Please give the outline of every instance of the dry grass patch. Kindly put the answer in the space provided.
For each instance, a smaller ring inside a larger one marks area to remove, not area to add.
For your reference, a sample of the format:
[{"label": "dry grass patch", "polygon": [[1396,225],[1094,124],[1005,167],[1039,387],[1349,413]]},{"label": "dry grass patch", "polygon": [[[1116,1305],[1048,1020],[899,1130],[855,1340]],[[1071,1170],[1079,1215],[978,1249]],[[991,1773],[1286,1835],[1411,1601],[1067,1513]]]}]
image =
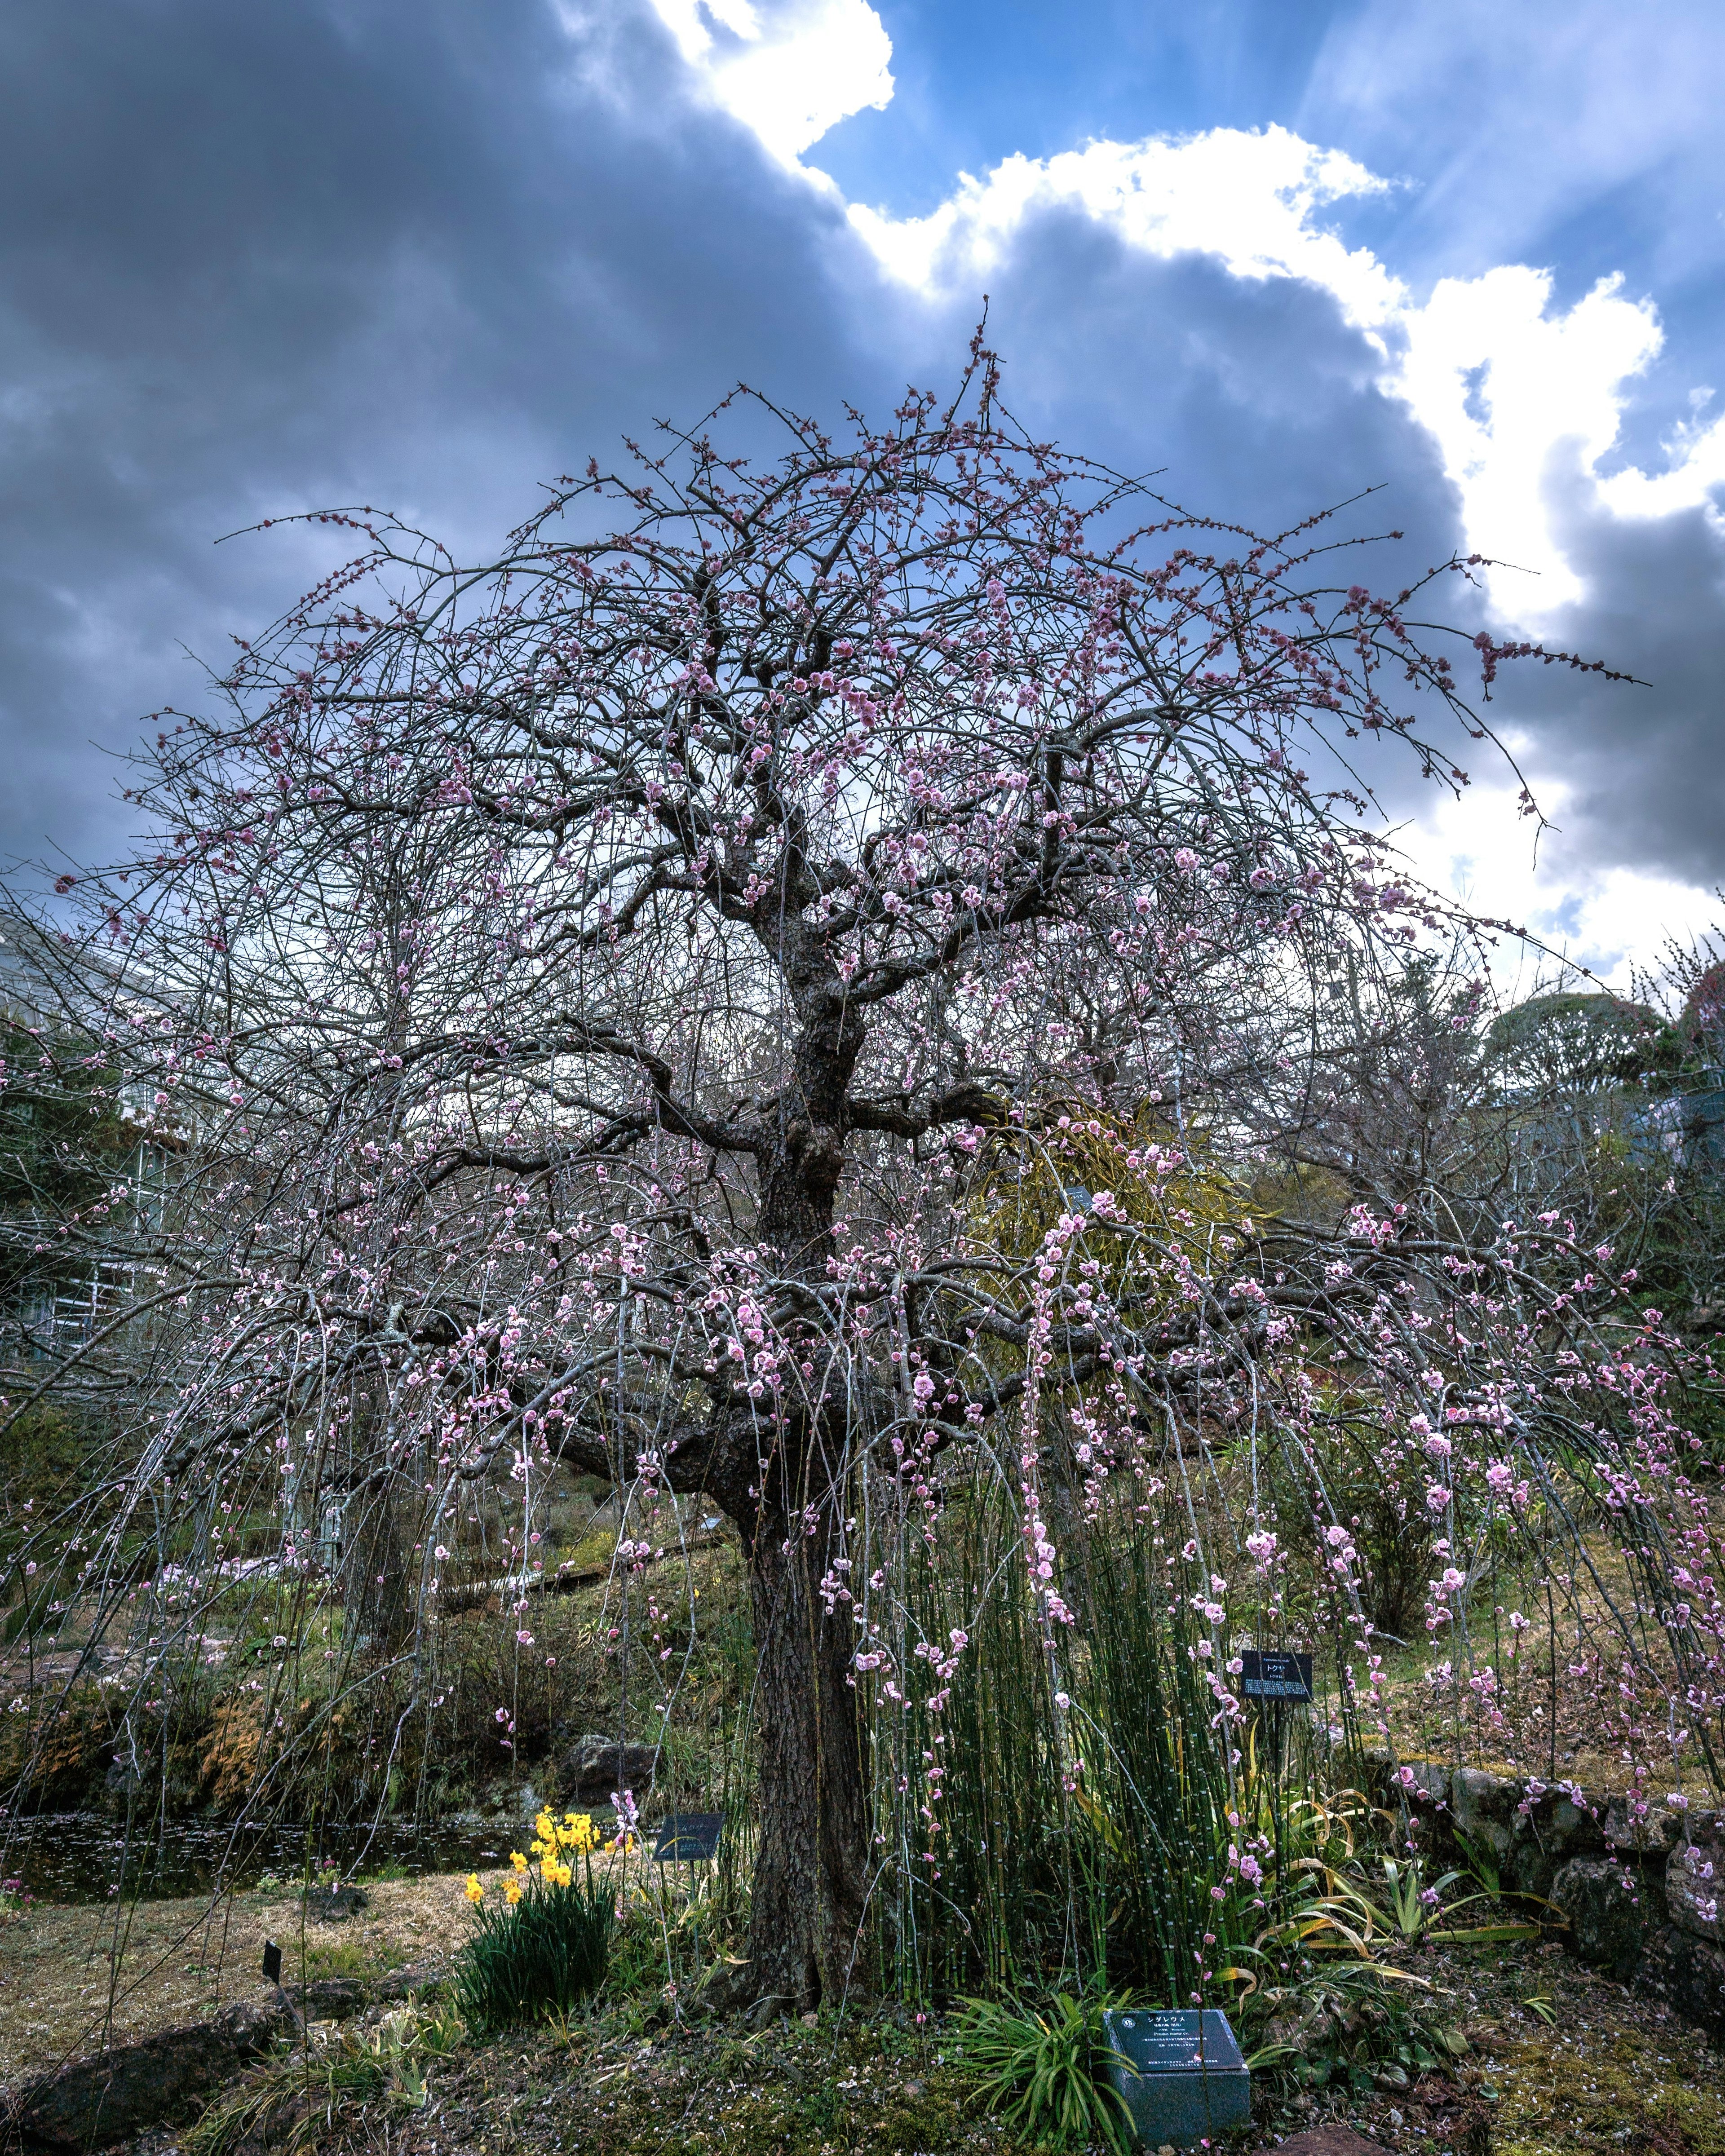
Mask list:
[{"label": "dry grass patch", "polygon": [[468,1912],[459,1874],[368,1884],[369,1907],[341,1925],[305,1922],[296,1888],[252,1890],[215,1898],[141,1902],[123,1906],[36,1904],[24,1918],[0,1930],[0,2081],[14,2081],[99,2047],[105,2037],[120,2043],[204,2018],[232,1999],[260,1994],[263,1944],[272,1937],[281,1945],[287,1981],[336,1974],[376,1979],[413,1963],[446,1961],[467,1934]]}]

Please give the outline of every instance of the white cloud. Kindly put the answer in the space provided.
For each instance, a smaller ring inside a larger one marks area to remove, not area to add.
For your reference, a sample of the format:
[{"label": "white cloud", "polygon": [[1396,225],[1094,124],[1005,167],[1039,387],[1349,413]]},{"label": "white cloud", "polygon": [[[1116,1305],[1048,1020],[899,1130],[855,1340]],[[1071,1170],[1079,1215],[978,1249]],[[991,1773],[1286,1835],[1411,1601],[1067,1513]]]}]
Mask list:
[{"label": "white cloud", "polygon": [[[1620,992],[1631,988],[1634,967],[1650,963],[1668,936],[1686,940],[1717,924],[1721,908],[1714,894],[1680,880],[1619,865],[1597,869],[1574,859],[1561,830],[1569,794],[1559,779],[1539,783],[1540,805],[1558,829],[1537,836],[1513,784],[1474,784],[1457,797],[1433,795],[1425,814],[1399,834],[1399,845],[1417,874],[1481,917],[1508,921],[1562,957],[1586,968]],[[1505,982],[1525,992],[1543,962],[1523,945],[1505,939],[1493,955]]]},{"label": "white cloud", "polygon": [[1671,437],[1664,471],[1626,469],[1601,480],[1597,469],[1616,444],[1627,388],[1659,353],[1663,336],[1651,302],[1625,296],[1620,279],[1606,278],[1567,311],[1553,311],[1551,275],[1524,265],[1503,265],[1472,278],[1441,280],[1422,305],[1368,248],[1351,248],[1321,220],[1328,204],[1384,192],[1390,184],[1350,157],[1274,126],[1125,144],[1105,141],[1044,160],[1010,156],[981,179],[964,174],[949,198],[926,218],[899,219],[860,204],[849,209],[851,223],[891,276],[928,295],[987,277],[1030,217],[1052,208],[1076,208],[1140,252],[1163,258],[1189,250],[1213,255],[1240,278],[1299,278],[1332,294],[1348,322],[1364,330],[1384,357],[1384,388],[1403,398],[1435,438],[1460,495],[1467,547],[1514,567],[1495,578],[1492,598],[1507,618],[1529,624],[1581,595],[1547,503],[1548,480],[1565,464],[1596,484],[1599,501],[1614,514],[1652,516],[1702,502],[1725,478],[1725,418],[1706,428],[1697,417]]},{"label": "white cloud", "polygon": [[1656,355],[1663,338],[1651,304],[1623,298],[1619,278],[1604,279],[1565,314],[1552,314],[1550,275],[1518,264],[1497,268],[1474,279],[1440,280],[1425,306],[1405,312],[1406,351],[1393,384],[1440,444],[1448,473],[1460,490],[1469,545],[1540,578],[1538,586],[1498,577],[1493,596],[1505,611],[1519,617],[1543,612],[1579,596],[1580,586],[1564,561],[1548,516],[1543,490],[1554,457],[1567,449],[1589,475],[1617,439],[1624,388]]},{"label": "white cloud", "polygon": [[1028,218],[1040,211],[1067,206],[1082,211],[1137,249],[1164,258],[1190,250],[1217,255],[1238,277],[1301,277],[1333,293],[1349,321],[1369,329],[1392,316],[1406,300],[1403,288],[1367,249],[1353,249],[1313,222],[1314,213],[1342,198],[1384,192],[1389,185],[1341,151],[1321,149],[1276,126],[1256,132],[1221,128],[1182,139],[1152,138],[1132,145],[1105,141],[1042,161],[1012,155],[981,180],[963,174],[952,196],[927,218],[897,219],[859,204],[850,208],[851,222],[891,275],[925,290],[988,274]]},{"label": "white cloud", "polygon": [[[948,198],[927,217],[902,218],[859,203],[847,206],[851,225],[892,280],[932,300],[973,293],[1009,253],[1029,220],[1051,211],[1076,212],[1144,255],[1207,254],[1241,280],[1296,279],[1326,291],[1379,354],[1379,387],[1403,401],[1434,439],[1458,495],[1466,547],[1513,566],[1493,575],[1491,598],[1502,621],[1538,634],[1542,617],[1584,596],[1557,518],[1575,509],[1574,475],[1606,516],[1647,519],[1706,502],[1725,480],[1725,416],[1707,424],[1706,391],[1666,442],[1662,469],[1601,471],[1618,445],[1626,399],[1663,344],[1656,308],[1608,277],[1566,311],[1555,307],[1550,273],[1516,262],[1439,282],[1422,300],[1368,247],[1350,247],[1325,218],[1333,204],[1384,195],[1394,184],[1354,158],[1276,126],[1124,143],[1106,140],[1044,159],[1010,155],[980,178],[962,173]],[[1404,836],[1412,862],[1432,881],[1484,913],[1514,920],[1620,985],[1667,932],[1701,927],[1717,909],[1706,892],[1655,874],[1590,868],[1561,835],[1547,837],[1536,867],[1533,829],[1518,814],[1516,788],[1472,788],[1459,804],[1434,805]],[[797,162],[827,129],[853,112],[891,100],[891,39],[865,0],[651,0],[711,98],[752,129],[771,154],[829,189],[832,182]],[[1543,808],[1561,824],[1566,791],[1548,768],[1533,773]]]},{"label": "white cloud", "polygon": [[1702,424],[1702,413],[1715,393],[1709,388],[1699,388],[1691,393],[1692,418],[1678,424],[1664,445],[1670,460],[1666,471],[1651,475],[1631,466],[1598,481],[1599,498],[1614,514],[1626,517],[1658,516],[1702,504],[1707,505],[1716,528],[1725,528],[1712,494],[1725,485],[1725,413],[1709,425]]},{"label": "white cloud", "polygon": [[891,39],[867,0],[650,0],[711,99],[751,129],[773,157],[788,165],[840,121],[865,108],[882,109],[893,96]]}]

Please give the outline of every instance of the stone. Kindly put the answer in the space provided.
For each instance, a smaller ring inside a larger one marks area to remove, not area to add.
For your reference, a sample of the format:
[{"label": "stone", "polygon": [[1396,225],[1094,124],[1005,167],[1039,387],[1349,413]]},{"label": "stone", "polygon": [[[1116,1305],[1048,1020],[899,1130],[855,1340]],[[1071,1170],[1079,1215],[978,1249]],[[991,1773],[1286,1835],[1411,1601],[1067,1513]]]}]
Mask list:
[{"label": "stone", "polygon": [[372,1994],[378,2001],[399,2004],[410,1997],[422,1995],[447,1986],[452,1982],[447,1970],[439,1964],[426,1961],[408,1964],[393,1972],[372,1988]]},{"label": "stone", "polygon": [[367,1987],[352,1979],[326,1978],[281,1986],[282,1993],[304,2021],[343,2020],[362,2013],[367,2002]]},{"label": "stone", "polygon": [[106,1769],[103,1784],[105,1800],[114,1812],[123,1815],[139,1800],[146,1789],[145,1778],[134,1763],[117,1758]]},{"label": "stone", "polygon": [[1435,1762],[1414,1760],[1407,1763],[1406,1770],[1413,1778],[1410,1784],[1404,1784],[1410,1796],[1416,1795],[1429,1805],[1442,1805],[1449,1801],[1450,1789],[1450,1775],[1448,1768]]},{"label": "stone", "polygon": [[1675,1851],[1668,1861],[1665,1875],[1666,1906],[1673,1924],[1697,1938],[1717,1943],[1725,1937],[1725,1845],[1713,1842],[1693,1841]]},{"label": "stone", "polygon": [[573,1806],[603,1804],[619,1789],[628,1789],[639,1799],[651,1787],[658,1754],[653,1745],[622,1743],[599,1733],[588,1733],[579,1738],[558,1763],[559,1782],[566,1801]]},{"label": "stone", "polygon": [[1512,1844],[1512,1819],[1521,1793],[1517,1784],[1478,1769],[1463,1768],[1452,1777],[1450,1800],[1450,1812],[1455,1829],[1478,1847],[1501,1859],[1508,1856]]},{"label": "stone", "polygon": [[1301,2132],[1268,2149],[1258,2152],[1258,2156],[1387,2156],[1380,2145],[1339,2124],[1327,2124]]},{"label": "stone", "polygon": [[370,1898],[362,1890],[350,1884],[308,1888],[304,1897],[304,1905],[308,1919],[325,1923],[347,1921],[368,1907]]},{"label": "stone", "polygon": [[752,2002],[754,1994],[748,1960],[727,1958],[716,1961],[707,1972],[698,1994],[702,2003],[711,2011],[720,2014],[737,2012]]},{"label": "stone", "polygon": [[1558,1869],[1570,1857],[1602,1853],[1606,1846],[1599,1820],[1585,1807],[1562,1791],[1547,1789],[1533,1798],[1518,1802],[1511,1822],[1512,1845],[1504,1869],[1506,1880],[1525,1893],[1548,1898]]},{"label": "stone", "polygon": [[151,2128],[189,2117],[221,2085],[277,2041],[297,2034],[297,2019],[287,1999],[277,1991],[266,2004],[238,2001],[208,2022],[173,2030],[81,2060],[22,2085],[6,2102],[0,2118],[26,2151],[67,2152],[101,2149]]},{"label": "stone", "polygon": [[1641,1963],[1651,1936],[1665,1913],[1636,1867],[1608,1861],[1574,1858],[1559,1869],[1553,1881],[1551,1897],[1568,1919],[1571,1929],[1569,1943],[1580,1959],[1608,1970],[1618,1981],[1630,1983]]},{"label": "stone", "polygon": [[1543,1899],[1549,1898],[1557,1873],[1565,1860],[1565,1853],[1531,1835],[1515,1840],[1501,1872],[1505,1883],[1526,1894]]},{"label": "stone", "polygon": [[1725,2037],[1725,1949],[1669,1924],[1654,1934],[1640,1967],[1638,1984],[1665,1999],[1675,2010],[1717,2039]]},{"label": "stone", "polygon": [[1214,2010],[1111,2009],[1104,2015],[1105,2041],[1127,2063],[1109,2066],[1108,2080],[1129,2111],[1137,2140],[1148,2148],[1192,2148],[1249,2124],[1250,2111],[1250,2076],[1225,2015]]},{"label": "stone", "polygon": [[1684,1838],[1683,1815],[1670,1808],[1640,1799],[1615,1797],[1605,1807],[1601,1822],[1606,1845],[1618,1851],[1657,1856],[1668,1855]]}]

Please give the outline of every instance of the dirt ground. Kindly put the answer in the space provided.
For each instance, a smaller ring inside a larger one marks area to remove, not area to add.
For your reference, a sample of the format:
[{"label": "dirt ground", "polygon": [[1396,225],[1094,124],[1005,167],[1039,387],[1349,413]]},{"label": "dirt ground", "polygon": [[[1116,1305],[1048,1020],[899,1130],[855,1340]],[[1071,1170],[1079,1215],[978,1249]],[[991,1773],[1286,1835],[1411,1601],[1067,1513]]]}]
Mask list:
[{"label": "dirt ground", "polygon": [[106,2030],[120,2042],[203,2018],[234,1999],[262,1995],[261,1958],[266,1938],[280,1944],[286,1981],[332,1975],[377,1979],[410,1964],[443,1961],[466,1932],[468,1911],[459,1875],[367,1882],[368,1908],[338,1924],[305,1922],[297,1886],[259,1889],[219,1898],[137,1902],[125,1908],[34,1904],[25,1917],[0,1929],[0,2082],[38,2071],[100,2046]]}]

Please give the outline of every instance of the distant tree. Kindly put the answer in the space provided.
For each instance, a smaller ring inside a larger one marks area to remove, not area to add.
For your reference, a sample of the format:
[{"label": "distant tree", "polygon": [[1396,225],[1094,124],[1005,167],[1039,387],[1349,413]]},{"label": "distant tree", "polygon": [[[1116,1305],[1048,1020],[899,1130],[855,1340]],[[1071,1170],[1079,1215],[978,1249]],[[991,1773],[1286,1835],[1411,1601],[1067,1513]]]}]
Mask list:
[{"label": "distant tree", "polygon": [[125,1167],[130,1146],[118,1105],[116,1070],[102,1047],[68,1030],[0,1016],[0,1360],[54,1353],[55,1307],[61,1299],[90,1303],[108,1241],[99,1219],[85,1219],[89,1209],[101,1206]]}]

